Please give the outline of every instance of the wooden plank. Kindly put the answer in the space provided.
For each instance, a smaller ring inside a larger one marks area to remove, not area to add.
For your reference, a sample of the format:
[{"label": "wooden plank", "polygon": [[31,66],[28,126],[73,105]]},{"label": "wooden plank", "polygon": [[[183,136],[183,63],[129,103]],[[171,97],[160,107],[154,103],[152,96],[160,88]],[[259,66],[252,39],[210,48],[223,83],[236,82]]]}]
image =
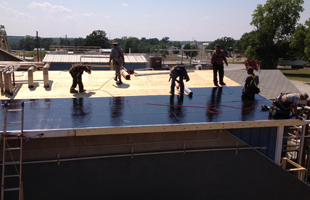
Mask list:
[{"label": "wooden plank", "polygon": [[226,129],[251,128],[260,127],[271,127],[286,126],[294,124],[301,124],[305,121],[297,120],[270,120],[268,121],[263,121],[241,122],[236,122],[214,123],[192,124],[170,125],[164,125],[146,126],[124,127],[112,127],[99,128],[89,129],[77,130],[76,134],[77,136],[96,135],[101,135],[122,134],[143,133],[166,132],[172,132],[176,131],[180,132],[185,131],[211,130]]}]

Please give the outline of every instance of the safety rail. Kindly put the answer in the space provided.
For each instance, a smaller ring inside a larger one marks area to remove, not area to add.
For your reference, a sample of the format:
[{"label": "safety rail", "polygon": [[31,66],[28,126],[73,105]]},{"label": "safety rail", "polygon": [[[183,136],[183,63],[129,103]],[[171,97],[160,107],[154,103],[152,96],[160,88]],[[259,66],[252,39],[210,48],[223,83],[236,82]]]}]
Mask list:
[{"label": "safety rail", "polygon": [[15,84],[15,76],[14,72],[19,69],[20,66],[18,65],[7,66],[1,68],[3,69],[0,69],[0,76],[1,76],[0,80],[1,92],[6,92],[11,95],[13,95],[13,87]]},{"label": "safety rail", "polygon": [[98,46],[70,46],[54,45],[50,45],[49,48],[50,51],[69,51],[80,52],[95,51],[93,50],[100,51],[98,50],[102,47]]}]

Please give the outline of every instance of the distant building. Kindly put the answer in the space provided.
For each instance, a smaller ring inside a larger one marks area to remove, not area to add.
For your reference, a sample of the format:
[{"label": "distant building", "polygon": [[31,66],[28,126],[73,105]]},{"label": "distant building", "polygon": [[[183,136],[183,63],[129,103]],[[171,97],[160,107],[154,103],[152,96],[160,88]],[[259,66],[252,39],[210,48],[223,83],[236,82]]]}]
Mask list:
[{"label": "distant building", "polygon": [[209,43],[202,43],[203,49],[206,49],[209,45]]},{"label": "distant building", "polygon": [[[46,54],[42,62],[51,63],[50,71],[51,70],[69,70],[72,64],[81,63],[89,65],[96,68],[93,69],[100,70],[110,70],[110,66],[109,68],[108,64],[110,56],[108,55],[102,55],[95,53],[90,54],[86,52],[85,53],[84,55],[78,54]],[[125,67],[128,69],[137,69],[146,68],[146,64],[148,63],[144,56],[140,54],[126,54],[128,55],[124,55],[126,63]]]}]

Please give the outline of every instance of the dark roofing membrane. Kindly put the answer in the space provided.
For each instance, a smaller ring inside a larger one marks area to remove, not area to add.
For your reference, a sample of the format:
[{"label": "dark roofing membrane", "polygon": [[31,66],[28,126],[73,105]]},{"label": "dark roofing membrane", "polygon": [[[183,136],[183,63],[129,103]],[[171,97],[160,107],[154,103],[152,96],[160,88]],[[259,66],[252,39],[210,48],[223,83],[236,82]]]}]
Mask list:
[{"label": "dark roofing membrane", "polygon": [[[245,101],[241,99],[242,87],[225,87],[203,88],[199,88],[191,89],[193,93],[193,97],[191,98],[185,95],[182,103],[176,95],[172,100],[169,95],[147,96],[105,97],[99,98],[70,98],[48,99],[36,99],[14,100],[7,101],[9,109],[18,108],[23,100],[25,103],[25,112],[24,130],[55,129],[70,129],[102,127],[142,126],[149,125],[165,125],[191,123],[239,122],[268,120],[268,112],[260,110],[262,104],[271,105],[270,101],[256,94],[254,102],[249,100]],[[8,122],[20,121],[20,113],[11,111],[8,115]],[[20,130],[20,124],[8,124],[7,130]],[[5,101],[1,101],[1,113],[4,113],[4,105]],[[4,114],[0,114],[0,120],[3,121]],[[206,106],[221,104],[208,108]]]}]

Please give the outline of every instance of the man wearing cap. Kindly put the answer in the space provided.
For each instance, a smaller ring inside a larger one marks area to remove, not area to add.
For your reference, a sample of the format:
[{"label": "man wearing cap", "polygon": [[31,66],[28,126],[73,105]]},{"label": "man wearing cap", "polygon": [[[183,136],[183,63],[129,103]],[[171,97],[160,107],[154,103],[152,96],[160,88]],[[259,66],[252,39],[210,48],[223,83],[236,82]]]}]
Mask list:
[{"label": "man wearing cap", "polygon": [[286,115],[290,114],[289,112],[291,111],[294,116],[295,114],[296,118],[298,118],[298,114],[297,109],[298,103],[302,100],[307,100],[309,97],[307,93],[302,94],[294,93],[281,93],[276,99],[273,103],[273,107],[272,105],[269,112],[273,117],[278,114],[282,114]]},{"label": "man wearing cap", "polygon": [[[91,67],[89,66],[84,65],[80,64],[75,64],[70,67],[69,73],[71,74],[73,81],[72,85],[70,89],[70,93],[77,93],[77,92],[81,93],[85,92],[84,87],[82,81],[82,75],[84,71],[88,73],[89,74],[91,74]],[[75,90],[75,89],[78,84],[79,88],[79,91]]]},{"label": "man wearing cap", "polygon": [[122,84],[120,71],[122,67],[125,63],[124,56],[122,49],[118,46],[118,43],[115,39],[112,43],[113,47],[111,51],[109,62],[110,67],[111,66],[111,62],[113,59],[113,66],[115,70],[115,76],[114,80],[116,81],[116,84]]},{"label": "man wearing cap", "polygon": [[246,78],[244,86],[242,93],[242,97],[247,97],[249,99],[253,100],[255,96],[256,93],[257,95],[260,91],[258,87],[257,87],[259,83],[259,76],[254,74],[254,71],[252,67],[248,67],[250,68],[247,68],[248,77]]},{"label": "man wearing cap", "polygon": [[219,75],[219,81],[221,85],[226,85],[223,80],[224,74],[224,69],[223,60],[226,64],[227,67],[228,65],[227,60],[225,55],[224,50],[220,49],[220,45],[218,43],[216,46],[216,50],[212,52],[211,60],[210,64],[213,69],[213,81],[215,86],[220,86],[218,85],[217,74],[218,71]]}]

